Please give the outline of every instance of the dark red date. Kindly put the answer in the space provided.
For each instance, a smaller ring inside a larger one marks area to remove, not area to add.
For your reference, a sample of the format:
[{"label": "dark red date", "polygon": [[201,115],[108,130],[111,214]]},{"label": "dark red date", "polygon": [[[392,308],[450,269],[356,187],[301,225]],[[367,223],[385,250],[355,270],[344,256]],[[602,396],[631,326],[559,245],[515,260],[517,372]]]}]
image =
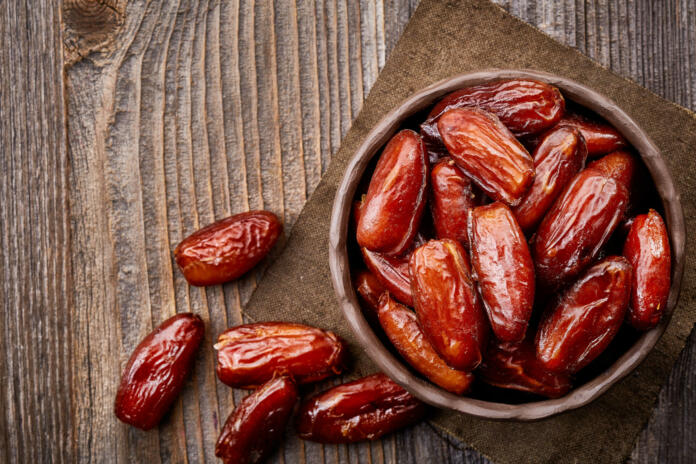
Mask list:
[{"label": "dark red date", "polygon": [[416,315],[413,311],[393,300],[387,292],[380,298],[379,315],[379,321],[386,335],[405,360],[418,371],[434,383],[455,394],[464,394],[470,387],[474,377],[471,373],[460,371],[450,368],[436,352],[430,342],[426,340],[425,336],[417,321]]},{"label": "dark red date", "polygon": [[[604,122],[576,113],[566,113],[559,121],[556,127],[574,127],[580,131],[585,141],[589,158],[595,158],[627,147],[628,143],[624,137],[612,126]],[[541,141],[542,137],[536,136],[525,137],[525,145],[531,149],[537,146]]]},{"label": "dark red date", "polygon": [[475,108],[451,109],[441,115],[438,121],[438,130],[447,149],[456,163],[469,178],[490,197],[512,206],[517,205],[534,181],[534,162],[525,149],[495,115]]},{"label": "dark red date", "polygon": [[618,182],[622,183],[630,192],[634,184],[635,175],[638,167],[636,158],[628,152],[624,150],[618,150],[594,161],[588,165],[588,169],[594,169],[599,171]]},{"label": "dark red date", "polygon": [[471,261],[493,332],[499,340],[513,342],[520,341],[524,338],[534,302],[535,284],[534,266],[525,237],[514,216],[508,207],[498,201],[491,204],[478,207],[470,211],[469,226],[469,233],[471,248]]},{"label": "dark red date", "polygon": [[520,204],[513,209],[514,213],[521,228],[528,233],[536,229],[540,221],[567,184],[583,168],[587,155],[587,151],[584,140],[577,129],[570,127],[559,127],[548,132],[534,152],[535,179],[531,188],[527,191]]},{"label": "dark red date", "polygon": [[555,87],[545,83],[529,80],[506,80],[462,89],[448,94],[434,106],[425,122],[421,126],[421,132],[429,152],[435,159],[442,153],[446,154],[437,127],[437,119],[449,109],[468,107],[477,107],[496,115],[509,130],[518,137],[541,132],[552,127],[559,122],[564,111],[565,103],[560,91]]},{"label": "dark red date", "polygon": [[436,119],[447,111],[456,108],[477,107],[496,115],[511,132],[519,137],[540,132],[550,128],[559,122],[564,112],[565,102],[560,92],[556,87],[542,82],[530,80],[507,80],[470,87],[450,93],[436,104],[430,112],[426,122]]},{"label": "dark red date", "polygon": [[548,289],[552,289],[569,282],[586,268],[597,256],[600,250],[623,218],[628,204],[628,191],[624,185],[593,169],[586,169],[578,174],[566,188],[542,221],[537,231],[533,249],[538,284]]},{"label": "dark red date", "polygon": [[624,319],[629,302],[631,289],[632,269],[630,263],[623,257],[612,256],[605,259],[588,269],[586,273],[566,291],[541,323],[536,336],[536,346],[537,358],[546,369],[557,372],[575,373],[591,362],[607,347],[618,331]]},{"label": "dark red date", "polygon": [[255,464],[264,460],[278,445],[282,439],[298,397],[297,389],[293,381],[287,377],[278,377],[269,381],[253,393],[243,399],[239,405],[229,416],[224,425],[215,447],[215,455],[226,464]]},{"label": "dark red date", "polygon": [[194,233],[182,241],[174,251],[176,262],[189,284],[197,286],[206,286],[224,283],[241,277],[265,257],[276,243],[282,231],[282,224],[274,214],[266,211],[251,211],[232,216],[214,223]]},{"label": "dark red date", "polygon": [[368,271],[362,270],[364,271],[359,271],[354,279],[354,287],[361,299],[369,309],[375,313],[378,311],[379,305],[379,298],[386,290],[384,287],[374,275]]},{"label": "dark red date", "polygon": [[459,241],[465,248],[469,247],[467,229],[468,211],[481,203],[481,195],[476,192],[468,177],[459,169],[450,157],[442,159],[432,170],[431,177],[432,194],[431,199],[431,208],[434,225],[438,239],[448,238]]},{"label": "dark red date", "polygon": [[413,300],[408,258],[402,257],[395,257],[384,255],[362,248],[363,260],[368,268],[385,288],[398,300],[408,306],[413,306]]},{"label": "dark red date", "polygon": [[417,232],[427,198],[428,164],[422,139],[418,134],[410,130],[402,130],[390,140],[381,155],[371,179],[367,194],[362,206],[357,231],[357,240],[360,246],[376,252],[392,255],[399,255],[410,247]]},{"label": "dark red date", "polygon": [[181,313],[165,321],[144,339],[133,352],[123,372],[115,401],[115,414],[121,421],[144,430],[151,429],[157,425],[179,395],[186,378],[192,369],[195,356],[204,334],[204,324],[199,316],[189,313]]},{"label": "dark red date", "polygon": [[535,345],[528,340],[521,343],[498,342],[494,341],[490,342],[483,362],[478,370],[481,380],[491,385],[501,388],[523,391],[550,398],[558,398],[566,394],[572,386],[570,377],[566,374],[551,372],[545,369],[536,357]]},{"label": "dark red date", "polygon": [[[371,251],[363,247],[361,250],[363,256],[363,260],[373,276],[382,287],[392,293],[393,296],[403,303],[412,306],[412,300],[409,269],[408,268],[408,257],[401,257],[385,255]],[[357,223],[362,215],[364,200],[360,202],[354,202],[353,211]],[[419,232],[415,236],[413,246],[419,246],[424,239]],[[380,292],[374,299],[374,307],[376,312]],[[373,290],[378,288],[372,284]],[[362,290],[367,291],[367,287]],[[371,301],[366,303],[371,305]],[[356,284],[356,288],[360,289]]]},{"label": "dark red date", "polygon": [[639,330],[647,330],[657,325],[665,309],[671,284],[671,254],[667,230],[661,216],[656,211],[651,209],[648,214],[640,215],[635,218],[630,228],[623,250],[623,254],[633,266],[633,274],[631,300],[627,320],[631,326]]},{"label": "dark red date", "polygon": [[410,261],[410,269],[415,306],[418,320],[429,342],[450,367],[464,371],[472,370],[480,363],[487,338],[488,328],[475,285],[472,279],[470,266],[463,247],[456,241],[446,239],[430,241],[413,252]]},{"label": "dark red date", "polygon": [[426,406],[382,373],[378,373],[332,388],[310,399],[302,404],[298,413],[297,428],[299,436],[304,439],[322,443],[349,443],[367,440],[373,440],[399,429],[413,424],[422,419],[427,411]]},{"label": "dark red date", "polygon": [[591,119],[585,116],[573,113],[568,113],[560,120],[559,125],[565,125],[577,128],[582,134],[585,140],[589,157],[593,158],[627,147],[628,144],[625,138],[612,126],[606,123]]},{"label": "dark red date", "polygon": [[219,336],[218,341],[214,347],[217,351],[217,364],[216,371],[219,379],[229,386],[243,388],[253,388],[266,382],[276,375],[288,375],[298,384],[314,382],[342,372],[346,358],[346,349],[341,339],[332,332],[300,324],[285,322],[262,322],[242,325],[228,329]]}]

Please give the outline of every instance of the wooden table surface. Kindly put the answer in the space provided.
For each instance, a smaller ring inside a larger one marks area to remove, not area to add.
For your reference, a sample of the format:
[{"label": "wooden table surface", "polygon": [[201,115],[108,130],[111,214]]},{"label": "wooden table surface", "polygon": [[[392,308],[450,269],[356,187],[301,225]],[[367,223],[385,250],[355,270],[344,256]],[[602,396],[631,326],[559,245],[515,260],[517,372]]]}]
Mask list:
[{"label": "wooden table surface", "polygon": [[[130,0],[22,0],[0,1],[0,28],[4,44],[0,52],[0,172],[0,300],[3,306],[0,323],[0,462],[215,462],[213,450],[220,423],[243,395],[215,381],[212,341],[219,332],[242,321],[240,309],[254,288],[259,272],[235,283],[206,289],[190,288],[172,263],[171,250],[182,237],[215,219],[248,209],[265,208],[280,214],[290,228],[325,169],[416,6],[418,0],[362,1]],[[696,110],[696,0],[653,1],[649,0],[498,0],[500,6],[624,76],[677,103]],[[158,430],[144,433],[118,423],[111,410],[122,366],[139,340],[164,318],[184,310],[200,313],[207,323],[206,346],[180,400]],[[348,446],[322,446],[298,440],[291,434],[271,463],[354,463],[489,462],[477,453],[423,424],[373,443]],[[632,458],[635,462],[693,462],[696,455],[696,398],[694,394],[696,342],[691,338],[659,398],[655,413],[638,439]]]}]

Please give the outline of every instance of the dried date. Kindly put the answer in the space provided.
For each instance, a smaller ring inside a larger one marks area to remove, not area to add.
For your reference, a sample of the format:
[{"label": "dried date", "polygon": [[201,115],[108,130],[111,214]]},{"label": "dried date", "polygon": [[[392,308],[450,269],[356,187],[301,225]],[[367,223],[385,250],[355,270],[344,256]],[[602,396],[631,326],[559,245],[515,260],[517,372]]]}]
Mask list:
[{"label": "dried date", "polygon": [[283,437],[286,427],[298,398],[297,388],[290,378],[282,376],[271,380],[250,395],[244,398],[236,409],[230,414],[224,425],[215,447],[215,455],[226,464],[255,464],[262,461],[276,448]]},{"label": "dried date", "polygon": [[476,288],[472,279],[470,266],[463,247],[456,241],[445,239],[430,241],[413,252],[410,261],[410,270],[415,307],[418,320],[428,340],[448,365],[455,369],[466,371],[474,369],[481,361],[488,333],[488,329]]},{"label": "dried date", "polygon": [[413,306],[413,300],[408,257],[396,257],[384,255],[362,248],[363,260],[368,268],[380,282],[384,288],[390,292],[396,299],[408,306]]},{"label": "dried date", "polygon": [[594,169],[599,171],[618,182],[622,183],[630,192],[634,185],[634,180],[638,166],[636,158],[626,150],[619,150],[606,155],[601,158],[594,161],[588,165],[588,169]]},{"label": "dried date", "polygon": [[516,79],[495,82],[466,88],[450,93],[434,106],[425,122],[421,126],[421,132],[432,161],[447,152],[443,144],[437,126],[437,119],[449,109],[468,107],[477,107],[496,115],[501,121],[514,135],[519,137],[539,133],[554,126],[560,120],[565,108],[565,102],[560,92],[556,87],[537,81]]},{"label": "dried date", "polygon": [[427,198],[428,164],[422,139],[418,134],[410,130],[402,130],[390,140],[381,155],[371,179],[366,196],[361,209],[357,230],[357,240],[360,246],[376,252],[392,255],[399,255],[410,247],[417,232]]},{"label": "dried date", "polygon": [[380,297],[386,290],[375,276],[368,271],[362,270],[364,271],[359,271],[354,279],[354,287],[361,299],[370,310],[375,314],[377,313],[379,306],[379,301]]},{"label": "dried date", "polygon": [[310,399],[302,404],[298,413],[297,426],[298,433],[301,438],[322,443],[349,443],[367,440],[373,440],[399,429],[413,424],[422,419],[427,411],[426,406],[382,373],[379,373],[334,387]]},{"label": "dried date", "polygon": [[537,282],[548,290],[569,282],[586,268],[597,257],[600,250],[624,216],[628,203],[628,191],[624,185],[593,169],[586,169],[578,174],[566,188],[542,221],[537,231],[533,247],[533,256],[535,261]]},{"label": "dried date", "polygon": [[639,330],[646,330],[656,326],[665,310],[671,284],[671,255],[667,230],[661,217],[655,210],[651,210],[646,214],[637,216],[631,225],[623,250],[623,254],[633,266],[633,274],[631,300],[627,318],[630,325]]},{"label": "dried date", "polygon": [[237,326],[229,329],[220,335],[214,347],[217,351],[217,364],[216,371],[219,379],[229,386],[243,388],[253,388],[266,382],[276,375],[289,375],[298,385],[313,382],[342,373],[346,359],[346,349],[342,340],[332,332],[300,324],[285,322],[262,322]]},{"label": "dried date", "polygon": [[510,209],[499,201],[491,204],[478,207],[470,211],[469,226],[469,233],[471,248],[471,261],[491,327],[498,340],[513,342],[520,341],[524,338],[534,302],[535,284],[534,266],[525,237]]},{"label": "dried date", "polygon": [[546,369],[557,372],[575,373],[591,362],[607,347],[618,331],[624,319],[629,302],[631,289],[632,267],[624,257],[611,256],[589,268],[583,276],[570,287],[550,310],[540,325],[535,339],[537,358]]},{"label": "dried date", "polygon": [[175,260],[190,285],[201,286],[215,285],[239,278],[252,268],[268,254],[278,239],[282,231],[282,225],[274,214],[266,211],[250,211],[223,219],[195,232],[180,243],[174,251]]},{"label": "dried date", "polygon": [[512,206],[517,205],[534,181],[534,162],[525,149],[495,115],[475,108],[451,109],[440,116],[437,123],[439,132],[447,149],[456,163],[469,178],[490,197]]},{"label": "dried date", "polygon": [[520,203],[513,211],[521,228],[528,233],[536,229],[540,221],[567,184],[583,168],[587,155],[587,151],[583,137],[577,129],[570,127],[559,127],[548,132],[534,152],[535,179],[533,184]]},{"label": "dried date", "polygon": [[568,113],[560,120],[559,125],[565,125],[577,128],[582,134],[586,142],[589,157],[594,158],[629,146],[626,140],[612,125],[575,113]]},{"label": "dried date", "polygon": [[181,313],[165,321],[140,342],[132,354],[123,372],[115,401],[114,412],[121,421],[144,430],[151,429],[157,425],[179,395],[185,380],[192,369],[196,353],[204,334],[204,325],[199,316],[189,313]]},{"label": "dried date", "polygon": [[436,352],[425,336],[417,321],[416,315],[413,311],[393,300],[389,294],[385,292],[380,299],[379,313],[379,321],[386,335],[405,360],[418,371],[434,383],[455,394],[464,394],[470,387],[474,377],[471,373],[460,371],[450,368]]},{"label": "dried date", "polygon": [[[576,113],[571,112],[565,114],[555,127],[574,127],[580,131],[585,141],[589,158],[595,158],[627,147],[628,143],[624,137],[610,124]],[[525,143],[528,147],[535,148],[540,142],[542,137],[536,136],[532,136],[525,139]]]},{"label": "dried date", "polygon": [[450,157],[441,159],[431,171],[431,184],[432,188],[431,203],[431,208],[434,225],[438,239],[448,238],[459,241],[465,248],[469,247],[467,229],[468,211],[481,203],[481,196],[475,189],[466,175],[456,165]]},{"label": "dried date", "polygon": [[569,375],[546,370],[536,357],[535,345],[528,340],[521,343],[495,342],[489,343],[483,362],[478,370],[481,380],[491,385],[501,388],[523,391],[551,398],[561,397],[569,391],[572,385]]}]

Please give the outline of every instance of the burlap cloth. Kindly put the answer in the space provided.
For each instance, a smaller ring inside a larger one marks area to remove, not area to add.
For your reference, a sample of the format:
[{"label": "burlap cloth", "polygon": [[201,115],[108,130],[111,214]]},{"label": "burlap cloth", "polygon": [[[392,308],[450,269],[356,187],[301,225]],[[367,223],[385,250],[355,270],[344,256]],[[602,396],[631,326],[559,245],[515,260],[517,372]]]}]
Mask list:
[{"label": "burlap cloth", "polygon": [[695,230],[696,162],[696,115],[609,71],[571,48],[564,46],[484,0],[441,1],[423,0],[405,30],[323,178],[301,213],[282,253],[269,268],[245,310],[252,320],[292,320],[334,330],[350,343],[355,364],[353,374],[360,377],[376,369],[354,340],[336,303],[330,279],[328,256],[329,219],[336,188],[352,155],[365,135],[384,115],[414,92],[446,77],[461,73],[493,68],[526,68],[550,72],[576,80],[611,98],[646,131],[664,155],[681,194],[687,224],[687,261],[680,301],[668,329],[648,358],[629,376],[588,406],[543,421],[528,423],[487,421],[447,411],[435,412],[431,420],[436,427],[445,430],[498,463],[581,462],[621,462],[629,455],[638,434],[651,415],[659,391],[684,345],[696,317],[696,276],[694,264],[694,238],[688,232]]}]

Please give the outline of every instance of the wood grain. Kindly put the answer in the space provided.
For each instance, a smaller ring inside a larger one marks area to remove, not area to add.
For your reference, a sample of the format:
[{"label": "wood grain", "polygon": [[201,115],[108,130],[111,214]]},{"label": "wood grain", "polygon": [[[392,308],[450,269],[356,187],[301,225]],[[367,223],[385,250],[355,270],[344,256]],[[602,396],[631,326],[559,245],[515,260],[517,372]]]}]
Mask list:
[{"label": "wood grain", "polygon": [[[73,352],[68,310],[72,306],[70,240],[67,210],[67,165],[62,60],[59,46],[61,38],[60,11],[51,1],[29,6],[23,2],[4,2],[0,15],[0,35],[4,43],[0,53],[0,152],[0,170],[3,174],[0,187],[0,298],[2,308],[0,322],[0,462],[32,462],[67,461],[74,451],[74,433],[71,413],[74,400],[66,380],[71,377],[70,359]],[[51,443],[51,447],[32,444]]]},{"label": "wood grain", "polygon": [[[0,371],[5,387],[0,393],[0,462],[214,462],[213,447],[221,423],[245,393],[229,389],[215,380],[212,342],[219,332],[242,321],[241,310],[263,269],[240,281],[207,289],[189,288],[172,261],[171,250],[184,236],[215,219],[253,208],[268,208],[283,217],[289,229],[330,161],[417,4],[418,0],[301,0],[276,2],[243,0],[64,0],[62,5],[46,0],[8,2],[0,13],[0,30],[6,46],[0,50],[1,169],[7,174],[0,181],[0,300]],[[501,7],[622,75],[679,104],[696,110],[696,0],[561,0],[495,0]],[[206,320],[208,331],[194,373],[178,403],[159,429],[146,434],[126,427],[113,418],[112,403],[121,369],[138,341],[165,318],[182,311],[196,311]],[[350,446],[324,446],[300,441],[291,434],[271,462],[298,463],[488,462],[484,457],[423,424],[373,443]],[[661,394],[656,412],[637,442],[633,462],[689,462],[696,453],[694,341],[692,337]]]}]

